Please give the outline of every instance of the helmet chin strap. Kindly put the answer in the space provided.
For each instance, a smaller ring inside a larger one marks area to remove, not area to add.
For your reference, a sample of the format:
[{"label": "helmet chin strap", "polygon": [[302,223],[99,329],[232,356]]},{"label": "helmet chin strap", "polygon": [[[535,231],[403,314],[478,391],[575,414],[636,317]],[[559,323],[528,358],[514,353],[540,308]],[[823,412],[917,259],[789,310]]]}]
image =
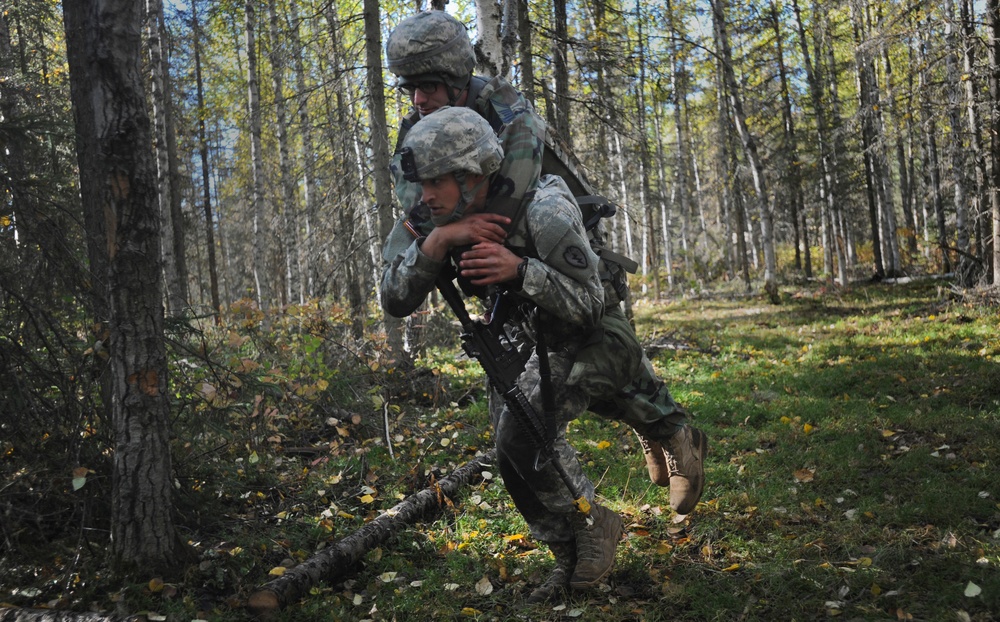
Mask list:
[{"label": "helmet chin strap", "polygon": [[449,215],[437,217],[433,216],[431,218],[432,223],[436,226],[442,226],[456,222],[462,218],[468,206],[472,203],[482,187],[490,182],[490,176],[485,176],[476,184],[472,188],[468,188],[466,182],[467,177],[465,172],[455,172],[453,174],[461,190],[461,196],[454,210]]},{"label": "helmet chin strap", "polygon": [[462,93],[468,88],[471,83],[471,75],[464,86],[454,86],[445,79],[444,85],[445,85],[447,89],[449,106],[455,106]]}]

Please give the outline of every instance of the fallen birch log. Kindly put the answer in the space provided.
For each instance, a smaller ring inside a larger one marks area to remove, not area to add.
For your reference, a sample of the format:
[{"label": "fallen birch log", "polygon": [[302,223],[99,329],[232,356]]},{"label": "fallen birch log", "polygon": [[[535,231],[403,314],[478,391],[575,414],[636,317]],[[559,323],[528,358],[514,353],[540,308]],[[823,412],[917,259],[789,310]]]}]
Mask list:
[{"label": "fallen birch log", "polygon": [[247,607],[254,616],[265,618],[296,601],[312,587],[321,582],[333,583],[361,557],[404,527],[415,522],[433,510],[439,510],[445,503],[445,499],[452,499],[474,476],[478,475],[492,463],[495,457],[495,449],[478,458],[465,464],[448,476],[438,481],[434,485],[408,497],[389,510],[350,535],[331,545],[257,589],[248,599]]},{"label": "fallen birch log", "polygon": [[143,622],[147,621],[147,616],[122,616],[118,615],[45,609],[32,609],[0,607],[0,622]]}]

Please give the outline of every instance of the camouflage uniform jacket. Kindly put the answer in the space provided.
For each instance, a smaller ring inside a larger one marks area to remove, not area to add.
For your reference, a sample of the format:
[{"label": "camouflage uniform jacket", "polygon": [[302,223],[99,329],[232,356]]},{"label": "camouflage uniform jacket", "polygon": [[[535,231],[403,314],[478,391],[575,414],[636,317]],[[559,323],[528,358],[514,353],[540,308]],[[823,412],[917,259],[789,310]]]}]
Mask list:
[{"label": "camouflage uniform jacket", "polygon": [[[541,311],[542,326],[553,348],[571,341],[586,340],[600,324],[604,311],[604,288],[599,277],[598,258],[590,246],[578,207],[562,179],[555,176],[543,176],[527,202],[524,217],[518,220],[508,239],[508,246],[529,259],[522,288],[517,294],[537,305]],[[398,221],[386,241],[383,251],[384,266],[380,292],[382,306],[391,316],[404,317],[415,311],[435,285],[435,280],[445,264],[428,258],[419,248],[423,238],[416,238],[405,220]]]}]

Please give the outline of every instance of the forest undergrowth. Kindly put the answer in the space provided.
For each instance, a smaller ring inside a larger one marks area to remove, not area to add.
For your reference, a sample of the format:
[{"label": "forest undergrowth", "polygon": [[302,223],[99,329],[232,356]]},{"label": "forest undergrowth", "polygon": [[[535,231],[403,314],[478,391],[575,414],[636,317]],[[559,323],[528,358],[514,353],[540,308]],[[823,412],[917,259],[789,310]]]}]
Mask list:
[{"label": "forest undergrowth", "polygon": [[[783,290],[783,305],[770,305],[763,297],[707,295],[634,306],[637,329],[657,370],[710,439],[706,493],[694,514],[678,520],[669,509],[666,491],[650,484],[636,436],[627,428],[589,414],[572,424],[569,435],[606,505],[623,515],[626,528],[613,574],[603,586],[558,605],[528,606],[524,599],[554,566],[546,548],[531,538],[495,473],[487,473],[441,513],[402,531],[331,583],[321,584],[280,614],[281,620],[818,620],[996,620],[1000,614],[1000,434],[1000,315],[996,306],[958,296],[938,281],[902,285],[868,284],[840,290],[811,287]],[[176,521],[196,558],[174,576],[151,576],[123,583],[107,565],[110,431],[94,413],[51,430],[22,426],[16,438],[0,439],[2,533],[0,605],[146,615],[149,620],[246,620],[246,597],[261,586],[492,447],[479,365],[460,355],[453,324],[443,311],[424,316],[424,336],[437,335],[411,366],[390,359],[374,322],[360,327],[338,308],[313,303],[265,317],[250,304],[234,306],[221,329],[188,321],[171,328]]]}]

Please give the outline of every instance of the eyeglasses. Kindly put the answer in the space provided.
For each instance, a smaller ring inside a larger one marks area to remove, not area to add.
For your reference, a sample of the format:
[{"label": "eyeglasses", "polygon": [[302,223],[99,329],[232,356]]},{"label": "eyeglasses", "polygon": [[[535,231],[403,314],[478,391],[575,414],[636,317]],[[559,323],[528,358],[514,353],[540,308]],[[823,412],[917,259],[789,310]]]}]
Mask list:
[{"label": "eyeglasses", "polygon": [[426,81],[423,82],[407,84],[398,86],[399,90],[409,97],[413,96],[417,90],[428,95],[434,94],[442,83],[437,81]]}]

